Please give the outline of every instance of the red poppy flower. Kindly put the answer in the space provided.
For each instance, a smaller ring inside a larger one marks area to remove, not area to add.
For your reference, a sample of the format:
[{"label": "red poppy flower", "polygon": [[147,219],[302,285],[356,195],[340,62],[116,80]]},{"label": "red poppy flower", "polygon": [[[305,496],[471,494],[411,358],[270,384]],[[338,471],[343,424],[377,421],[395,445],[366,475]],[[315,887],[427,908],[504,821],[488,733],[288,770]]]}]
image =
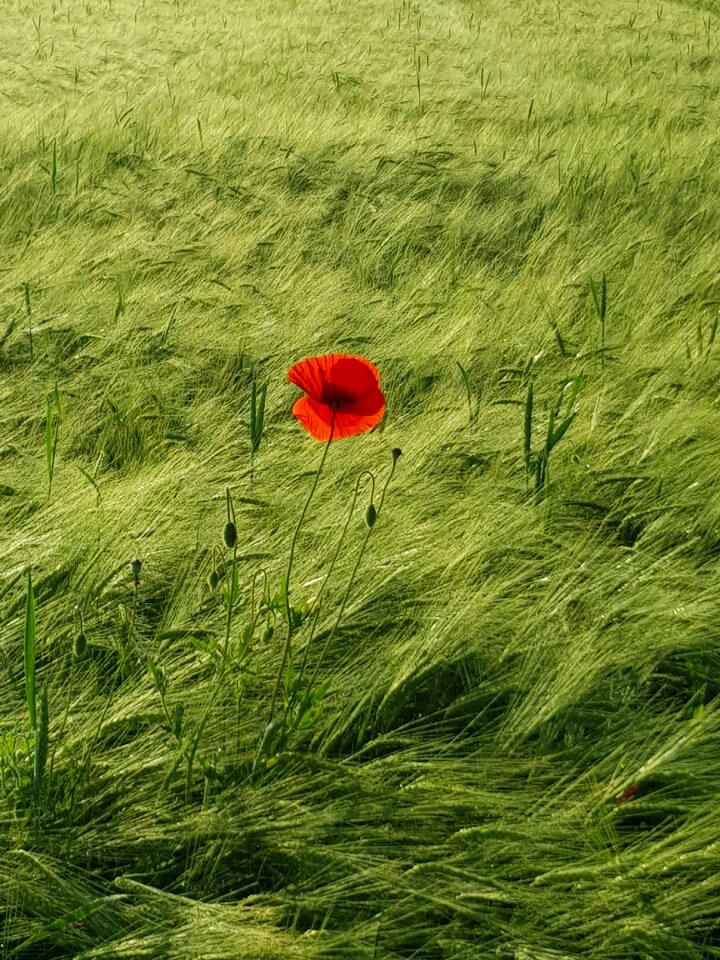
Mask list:
[{"label": "red poppy flower", "polygon": [[288,379],[302,389],[306,395],[297,400],[292,409],[292,413],[315,439],[323,441],[348,437],[368,432],[381,421],[385,411],[385,399],[379,385],[379,375],[375,366],[363,357],[344,354],[329,354],[305,359],[289,368]]}]

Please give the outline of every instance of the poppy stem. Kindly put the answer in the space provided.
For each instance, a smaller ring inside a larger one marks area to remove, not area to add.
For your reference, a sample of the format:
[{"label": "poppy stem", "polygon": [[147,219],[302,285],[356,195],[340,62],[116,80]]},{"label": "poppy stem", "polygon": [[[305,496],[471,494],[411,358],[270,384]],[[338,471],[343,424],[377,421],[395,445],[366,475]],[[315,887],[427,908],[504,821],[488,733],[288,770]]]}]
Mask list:
[{"label": "poppy stem", "polygon": [[330,428],[330,433],[324,447],[322,456],[311,488],[301,513],[291,542],[288,566],[285,581],[285,606],[287,621],[287,634],[282,658],[273,691],[270,712],[270,723],[273,719],[277,697],[290,652],[294,627],[290,602],[290,580],[294,559],[296,545],[300,530],[317,487],[333,437],[335,424],[335,406],[333,410]]},{"label": "poppy stem", "polygon": [[[322,661],[343,617],[356,576],[369,539],[375,526],[369,526],[367,530],[345,591],[337,617],[323,647],[314,669],[307,688],[312,690],[314,686]],[[393,451],[393,464],[383,487],[377,509],[377,517],[379,517],[382,509],[388,487],[394,474],[399,453],[397,455]]]},{"label": "poppy stem", "polygon": [[299,688],[307,664],[308,654],[314,638],[320,614],[320,602],[326,586],[329,581],[337,560],[358,499],[361,480],[366,477],[370,477],[371,483],[371,501],[374,493],[375,479],[371,471],[365,470],[358,476],[355,486],[352,501],[333,556],[328,569],[315,601],[316,609],[298,677],[297,684]]}]

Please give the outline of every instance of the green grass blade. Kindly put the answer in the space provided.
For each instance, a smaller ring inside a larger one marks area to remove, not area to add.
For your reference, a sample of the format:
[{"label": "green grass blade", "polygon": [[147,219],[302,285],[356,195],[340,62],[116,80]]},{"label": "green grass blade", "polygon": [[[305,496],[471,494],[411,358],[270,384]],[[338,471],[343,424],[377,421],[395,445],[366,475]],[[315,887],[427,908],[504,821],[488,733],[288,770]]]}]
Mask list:
[{"label": "green grass blade", "polygon": [[97,483],[93,477],[86,471],[82,467],[78,466],[78,470],[82,475],[95,490],[97,502],[99,503],[101,496],[100,490]]},{"label": "green grass blade", "polygon": [[601,323],[605,321],[607,301],[607,287],[606,274],[603,272],[601,279],[598,283],[591,277],[589,283],[590,289],[595,309],[597,316]]},{"label": "green grass blade", "polygon": [[40,798],[42,783],[48,756],[49,736],[49,714],[47,686],[44,686],[41,697],[38,723],[34,751],[33,788],[36,801]]},{"label": "green grass blade", "polygon": [[51,185],[52,193],[56,194],[57,174],[57,144],[55,139],[53,142],[51,166]]},{"label": "green grass blade", "polygon": [[567,359],[567,351],[566,346],[558,325],[554,319],[548,317],[548,321],[554,334],[558,348],[563,359]]},{"label": "green grass blade", "polygon": [[576,377],[571,381],[572,385],[569,395],[565,399],[566,409],[571,410],[583,386],[583,377],[581,375]]},{"label": "green grass blade", "polygon": [[37,727],[35,685],[35,654],[36,638],[35,607],[34,592],[32,584],[31,572],[29,569],[24,629],[24,661],[26,698],[31,726],[34,731]]},{"label": "green grass blade", "polygon": [[255,377],[252,378],[250,390],[250,432],[252,448],[255,449],[256,427],[257,391]]},{"label": "green grass blade", "polygon": [[47,472],[49,482],[51,482],[52,470],[53,425],[53,421],[52,406],[48,400],[46,400],[45,423],[45,449]]},{"label": "green grass blade", "polygon": [[576,415],[577,411],[573,411],[560,425],[560,426],[553,430],[552,434],[549,440],[548,453],[559,443],[571,425]]},{"label": "green grass blade", "polygon": [[523,445],[526,476],[529,475],[531,458],[532,424],[533,402],[533,385],[532,380],[528,385],[526,397],[524,416],[524,434]]},{"label": "green grass blade", "polygon": [[255,451],[259,448],[262,436],[264,425],[265,399],[268,386],[264,385],[259,392],[259,400],[256,415],[256,434]]},{"label": "green grass blade", "polygon": [[552,439],[555,428],[555,422],[558,411],[558,404],[550,409],[546,439],[544,448],[544,452],[546,459],[552,448]]},{"label": "green grass blade", "polygon": [[250,420],[251,450],[253,454],[259,449],[262,437],[264,423],[265,401],[267,389],[267,384],[258,389],[254,377],[251,384],[250,411]]},{"label": "green grass blade", "polygon": [[718,323],[720,316],[720,314],[716,314],[713,320],[710,331],[709,335],[708,344],[708,351],[712,346],[716,337],[718,327]]},{"label": "green grass blade", "polygon": [[460,373],[465,389],[468,406],[469,416],[470,422],[472,422],[474,418],[472,400],[472,392],[468,374],[465,369],[459,361],[455,361]]}]

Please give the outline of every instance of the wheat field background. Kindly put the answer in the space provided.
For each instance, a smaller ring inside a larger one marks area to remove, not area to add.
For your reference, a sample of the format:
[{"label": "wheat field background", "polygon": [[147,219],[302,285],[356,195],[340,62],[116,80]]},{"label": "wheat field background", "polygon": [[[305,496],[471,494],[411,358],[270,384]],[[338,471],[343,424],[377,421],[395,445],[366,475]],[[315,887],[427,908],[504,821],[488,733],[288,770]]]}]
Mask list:
[{"label": "wheat field background", "polygon": [[[415,958],[419,960],[703,960],[720,956],[720,287],[720,8],[711,2],[497,0],[137,2],[133,0],[2,0],[0,51],[0,950],[1,958]],[[293,531],[323,450],[289,414],[298,391],[285,380],[291,363],[330,351],[360,354],[378,365],[388,413],[377,431],[333,444],[297,543],[291,593],[299,613],[285,695],[304,657],[317,678],[289,735],[275,750],[262,748],[287,625],[277,602]],[[371,537],[365,521],[369,470],[379,490],[390,474],[393,447],[403,449]],[[234,553],[223,544],[227,489],[235,511],[237,592],[228,600]],[[250,432],[252,392],[266,391],[261,431]],[[324,587],[343,523],[348,529]]]}]

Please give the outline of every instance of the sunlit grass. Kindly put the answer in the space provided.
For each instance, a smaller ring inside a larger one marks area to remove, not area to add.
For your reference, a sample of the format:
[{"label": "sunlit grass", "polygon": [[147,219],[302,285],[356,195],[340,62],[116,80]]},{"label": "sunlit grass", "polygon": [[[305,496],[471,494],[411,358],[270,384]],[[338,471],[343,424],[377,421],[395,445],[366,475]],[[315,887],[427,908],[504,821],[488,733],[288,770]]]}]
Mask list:
[{"label": "sunlit grass", "polygon": [[[719,734],[720,493],[719,226],[720,12],[714,3],[388,2],[169,3],[12,1],[2,15],[0,155],[0,957],[308,957],[701,960],[720,955]],[[282,587],[293,533],[322,450],[289,415],[298,391],[284,380],[292,362],[335,350],[363,355],[377,364],[389,408],[378,431],[334,444],[296,543],[291,587],[292,668],[278,677],[286,635]],[[274,687],[294,704],[289,738],[278,751],[266,736]],[[365,550],[370,470],[380,491],[398,447],[404,451]]]}]

